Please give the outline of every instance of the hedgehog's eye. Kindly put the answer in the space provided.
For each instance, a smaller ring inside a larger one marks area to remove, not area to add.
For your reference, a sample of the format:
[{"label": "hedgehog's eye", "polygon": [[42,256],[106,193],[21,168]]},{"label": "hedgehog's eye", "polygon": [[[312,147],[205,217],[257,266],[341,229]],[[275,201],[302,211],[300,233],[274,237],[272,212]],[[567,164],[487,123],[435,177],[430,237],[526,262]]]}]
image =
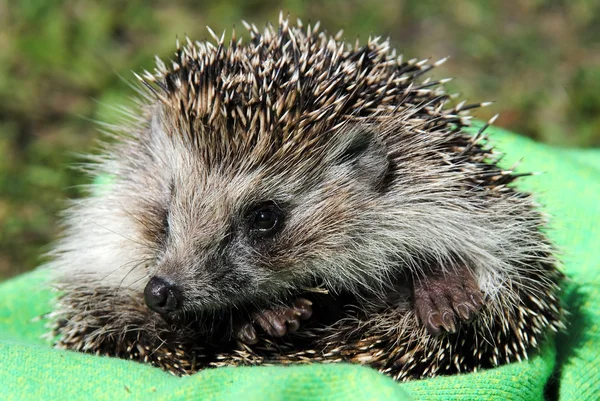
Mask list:
[{"label": "hedgehog's eye", "polygon": [[264,203],[254,208],[248,215],[248,220],[251,231],[261,236],[269,236],[275,234],[280,229],[283,222],[283,212],[278,208],[276,204],[272,202]]}]

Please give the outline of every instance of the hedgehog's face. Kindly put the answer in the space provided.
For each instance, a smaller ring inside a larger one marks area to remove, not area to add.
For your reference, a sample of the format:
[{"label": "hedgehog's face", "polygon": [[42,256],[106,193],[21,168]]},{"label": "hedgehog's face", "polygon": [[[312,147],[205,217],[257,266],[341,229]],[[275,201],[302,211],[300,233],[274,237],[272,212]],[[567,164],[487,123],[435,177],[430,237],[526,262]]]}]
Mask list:
[{"label": "hedgehog's face", "polygon": [[240,167],[233,157],[216,165],[211,165],[177,138],[172,139],[159,153],[165,155],[164,177],[155,179],[169,180],[162,185],[169,190],[161,203],[150,206],[158,220],[150,226],[162,228],[146,233],[158,244],[159,254],[145,289],[145,299],[150,308],[163,314],[181,311],[200,311],[276,300],[283,295],[298,293],[302,287],[323,284],[333,289],[367,282],[371,272],[361,263],[361,259],[378,258],[377,251],[370,249],[380,213],[373,209],[379,202],[373,201],[383,194],[389,164],[384,143],[373,130],[355,127],[342,130],[299,161],[293,153],[264,158],[260,163]]}]

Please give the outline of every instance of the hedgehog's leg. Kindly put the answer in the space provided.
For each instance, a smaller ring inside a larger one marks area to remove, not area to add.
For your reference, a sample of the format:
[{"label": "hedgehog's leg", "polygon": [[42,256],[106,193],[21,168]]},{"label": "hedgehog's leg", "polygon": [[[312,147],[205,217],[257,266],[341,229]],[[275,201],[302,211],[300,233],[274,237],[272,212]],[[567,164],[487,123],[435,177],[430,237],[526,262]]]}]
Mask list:
[{"label": "hedgehog's leg", "polygon": [[294,332],[299,328],[301,320],[306,320],[310,318],[312,314],[312,303],[304,298],[298,298],[291,307],[278,306],[271,309],[261,310],[252,314],[250,321],[246,321],[238,326],[235,334],[239,340],[247,344],[255,344],[258,340],[256,329],[257,324],[266,334],[272,337],[281,337],[288,333]]},{"label": "hedgehog's leg", "polygon": [[414,307],[417,318],[427,328],[430,333],[435,335],[439,334],[444,330],[451,333],[455,333],[457,320],[467,322],[474,318],[484,304],[483,297],[476,280],[470,269],[464,266],[449,269],[444,272],[440,271],[434,271],[422,277],[413,280]]}]

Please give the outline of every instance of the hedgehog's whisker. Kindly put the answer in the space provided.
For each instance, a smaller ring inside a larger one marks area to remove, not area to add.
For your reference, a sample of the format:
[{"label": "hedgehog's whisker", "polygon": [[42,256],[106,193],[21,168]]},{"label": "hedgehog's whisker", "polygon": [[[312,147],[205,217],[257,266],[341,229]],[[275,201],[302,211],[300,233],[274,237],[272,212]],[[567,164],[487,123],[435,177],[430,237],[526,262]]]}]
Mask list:
[{"label": "hedgehog's whisker", "polygon": [[[124,275],[119,284],[116,288],[115,291],[117,294],[120,290],[122,285],[128,276],[134,271],[141,265],[149,261],[154,260],[151,258],[146,258],[139,260],[133,267],[129,269],[127,273]],[[144,279],[148,276],[144,276],[134,281],[132,284],[136,283]],[[130,288],[130,286],[127,287]]]},{"label": "hedgehog's whisker", "polygon": [[137,263],[140,261],[139,260],[134,260],[136,259],[126,262],[115,269],[111,271],[104,276],[99,279],[100,283],[101,282],[105,280],[111,275],[123,268],[133,263]]},{"label": "hedgehog's whisker", "polygon": [[103,229],[121,237],[121,238],[125,239],[142,247],[142,249],[152,249],[157,248],[145,243],[140,242],[135,240],[115,231],[96,222],[90,219],[85,220]]}]

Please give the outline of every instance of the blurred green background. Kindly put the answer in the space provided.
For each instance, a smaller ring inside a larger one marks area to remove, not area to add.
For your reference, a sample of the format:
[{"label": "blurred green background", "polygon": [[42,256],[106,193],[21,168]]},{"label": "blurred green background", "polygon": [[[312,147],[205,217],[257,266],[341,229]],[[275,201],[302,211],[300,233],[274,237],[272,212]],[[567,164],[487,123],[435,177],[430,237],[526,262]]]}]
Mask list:
[{"label": "blurred green background", "polygon": [[0,279],[31,269],[40,262],[40,256],[58,233],[57,214],[65,206],[65,199],[81,195],[77,186],[87,179],[76,170],[67,168],[78,160],[77,153],[90,152],[99,135],[94,120],[115,121],[115,112],[108,106],[126,104],[132,91],[118,76],[133,80],[131,72],[153,67],[153,55],[169,58],[174,50],[176,36],[203,39],[209,36],[204,26],[209,25],[217,32],[236,26],[241,31],[241,19],[263,26],[267,20],[275,22],[280,9],[305,22],[320,20],[323,27],[334,33],[343,28],[346,39],[353,42],[358,35],[364,42],[370,34],[389,36],[396,48],[410,58],[451,58],[432,75],[439,78],[456,77],[448,86],[472,101],[497,101],[493,106],[475,113],[483,120],[501,112],[498,125],[548,143],[564,146],[600,146],[600,0],[465,1],[388,0],[374,1],[243,1],[66,1],[50,0],[0,1]]}]

